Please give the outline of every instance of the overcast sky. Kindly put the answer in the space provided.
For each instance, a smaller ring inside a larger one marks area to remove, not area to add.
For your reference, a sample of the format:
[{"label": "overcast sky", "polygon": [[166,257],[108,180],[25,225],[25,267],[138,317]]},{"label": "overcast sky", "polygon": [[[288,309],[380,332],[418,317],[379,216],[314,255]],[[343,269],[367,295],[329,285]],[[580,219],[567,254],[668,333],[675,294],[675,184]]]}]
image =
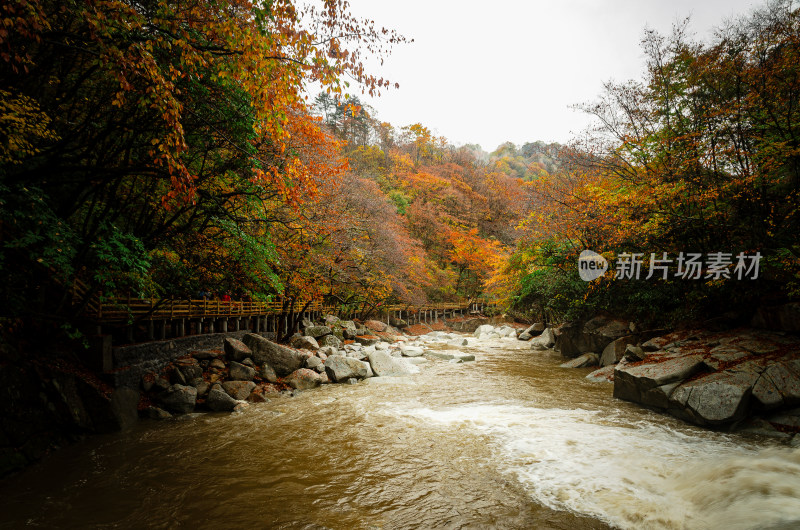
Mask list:
[{"label": "overcast sky", "polygon": [[350,0],[351,12],[415,39],[413,43],[396,47],[383,66],[375,72],[402,86],[367,102],[377,109],[379,118],[399,127],[419,121],[455,144],[478,143],[489,152],[506,140],[518,144],[536,140],[565,142],[588,125],[588,118],[569,106],[596,99],[604,81],[640,78],[644,70],[644,58],[639,45],[645,26],[668,33],[674,22],[691,15],[693,32],[699,37],[706,37],[727,18],[747,13],[762,2],[745,0],[539,0],[525,1],[495,0],[479,2],[468,0]]}]

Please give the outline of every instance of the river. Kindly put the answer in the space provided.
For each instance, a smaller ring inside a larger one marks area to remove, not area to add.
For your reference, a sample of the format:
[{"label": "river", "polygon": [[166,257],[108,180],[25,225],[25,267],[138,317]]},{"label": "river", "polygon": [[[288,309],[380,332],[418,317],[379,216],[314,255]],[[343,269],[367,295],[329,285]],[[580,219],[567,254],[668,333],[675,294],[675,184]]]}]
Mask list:
[{"label": "river", "polygon": [[478,361],[455,365],[444,361],[427,363],[419,374],[398,378],[374,378],[355,385],[329,385],[291,397],[280,397],[234,414],[194,414],[166,422],[144,421],[128,432],[93,437],[55,453],[41,463],[0,483],[2,528],[144,528],[532,528],[797,528],[800,523],[800,449],[792,450],[770,439],[706,431],[612,398],[612,385],[585,381],[586,370],[561,369],[555,352],[533,353],[521,342],[505,339],[463,349],[476,355]]}]

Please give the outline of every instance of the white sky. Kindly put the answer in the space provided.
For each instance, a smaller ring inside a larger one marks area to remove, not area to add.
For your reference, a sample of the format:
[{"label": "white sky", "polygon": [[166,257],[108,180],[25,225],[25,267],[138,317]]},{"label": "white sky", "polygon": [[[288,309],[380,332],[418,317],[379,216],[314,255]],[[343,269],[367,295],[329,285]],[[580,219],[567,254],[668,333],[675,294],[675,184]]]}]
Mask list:
[{"label": "white sky", "polygon": [[378,117],[398,127],[419,122],[456,144],[478,143],[489,152],[506,140],[519,144],[534,140],[565,142],[588,125],[588,117],[569,106],[593,100],[601,93],[603,81],[640,78],[644,71],[644,58],[639,45],[646,25],[667,34],[675,21],[692,15],[691,28],[698,37],[704,38],[727,18],[748,12],[762,2],[750,0],[537,0],[527,1],[495,0],[480,2],[469,0],[350,0],[352,15],[374,19],[377,25],[395,29],[416,42],[395,47],[382,68],[374,66],[371,71],[402,85],[375,99],[361,99],[378,110]]}]

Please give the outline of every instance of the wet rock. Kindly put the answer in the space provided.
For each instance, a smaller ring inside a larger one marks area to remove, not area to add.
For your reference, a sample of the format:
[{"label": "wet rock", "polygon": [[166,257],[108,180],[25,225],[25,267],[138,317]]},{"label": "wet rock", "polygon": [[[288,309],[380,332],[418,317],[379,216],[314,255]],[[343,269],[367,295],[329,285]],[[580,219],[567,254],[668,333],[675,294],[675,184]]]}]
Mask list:
[{"label": "wet rock", "polygon": [[248,396],[247,401],[251,403],[265,403],[270,402],[270,399],[268,398],[262,393],[255,391]]},{"label": "wet rock", "polygon": [[310,336],[295,336],[291,339],[290,343],[293,348],[301,349],[305,349],[315,351],[319,349],[319,345],[317,341],[314,337]]},{"label": "wet rock", "polygon": [[352,378],[362,378],[366,377],[367,371],[362,362],[358,360],[339,355],[335,355],[329,357],[325,362],[325,370],[330,380],[334,382],[342,382]]},{"label": "wet rock", "polygon": [[323,337],[332,333],[331,327],[327,326],[314,326],[308,327],[304,329],[304,335],[309,336],[315,339],[319,339]]},{"label": "wet rock", "polygon": [[158,419],[160,420],[172,418],[172,415],[168,412],[158,407],[152,406],[147,408],[146,413],[148,418],[154,419]]},{"label": "wet rock", "polygon": [[138,405],[140,396],[138,391],[129,387],[119,387],[113,391],[110,406],[113,413],[121,429],[124,430],[135,424],[138,420]]},{"label": "wet rock", "polygon": [[642,398],[645,393],[653,388],[683,380],[702,370],[704,366],[702,356],[694,355],[695,356],[678,357],[662,361],[638,365],[620,364],[614,372],[614,397],[621,399],[642,403]]},{"label": "wet rock", "polygon": [[278,376],[286,376],[302,366],[304,360],[293,350],[288,348],[274,343],[256,334],[245,334],[243,341],[252,351],[252,358],[258,365],[269,364]]},{"label": "wet rock", "polygon": [[756,372],[747,370],[718,372],[682,384],[676,388],[669,398],[670,408],[674,415],[702,425],[718,425],[735,421],[742,419],[747,412],[748,402],[752,386],[760,375]]},{"label": "wet rock", "polygon": [[295,389],[301,390],[305,390],[318,387],[321,383],[321,379],[316,371],[305,368],[300,368],[285,378],[284,381],[290,386]]},{"label": "wet rock", "polygon": [[544,331],[545,327],[543,323],[536,323],[523,330],[518,336],[519,340],[527,341],[536,336],[540,335]]},{"label": "wet rock", "polygon": [[226,381],[221,385],[225,392],[231,397],[237,400],[243,400],[247,398],[256,386],[252,381]]},{"label": "wet rock", "polygon": [[795,434],[792,438],[789,444],[791,448],[792,447],[795,448],[800,447],[800,434]]},{"label": "wet rock", "polygon": [[440,360],[450,360],[454,358],[453,352],[431,351],[429,351],[425,354],[429,357]]},{"label": "wet rock", "polygon": [[243,342],[237,339],[230,337],[226,337],[223,344],[226,358],[230,360],[239,361],[252,356],[251,348]]},{"label": "wet rock", "polygon": [[429,360],[424,357],[411,357],[407,358],[403,358],[403,362],[404,361],[413,365],[420,365],[425,364],[429,362]]},{"label": "wet rock", "polygon": [[229,379],[235,381],[252,381],[256,374],[256,369],[246,366],[235,361],[231,361],[229,367]]},{"label": "wet rock", "polygon": [[376,351],[370,353],[368,356],[368,360],[372,370],[376,376],[384,377],[393,376],[400,376],[410,374],[402,363],[397,362],[395,358],[385,351]]},{"label": "wet rock", "polygon": [[170,388],[159,395],[159,400],[168,411],[179,414],[192,412],[195,406],[197,394],[197,390],[193,387],[178,384],[174,384]]},{"label": "wet rock", "polygon": [[233,410],[237,403],[236,399],[223,389],[222,385],[215,384],[211,389],[206,400],[206,404],[212,411],[223,412],[228,412]]},{"label": "wet rock", "polygon": [[593,382],[604,382],[613,383],[614,379],[614,372],[615,368],[613,364],[602,368],[601,368],[592,372],[586,376],[586,379]]},{"label": "wet rock", "polygon": [[475,357],[474,354],[470,354],[459,352],[453,352],[453,358],[459,360],[463,362],[468,362],[475,361]]},{"label": "wet rock", "polygon": [[367,371],[365,378],[370,378],[375,376],[370,364],[368,361],[362,361],[364,360],[360,361],[363,363]]},{"label": "wet rock", "polygon": [[752,418],[748,418],[736,426],[736,430],[740,432],[776,438],[783,438],[788,440],[791,436],[791,435],[779,431],[768,421],[757,417]]},{"label": "wet rock", "polygon": [[537,337],[532,339],[529,343],[532,350],[537,351],[541,351],[553,348],[555,344],[555,336],[554,332],[551,328],[547,328]]},{"label": "wet rock", "polygon": [[237,401],[237,403],[232,412],[235,413],[241,413],[248,409],[250,405],[248,402],[240,400],[241,401]]},{"label": "wet rock", "polygon": [[594,353],[586,353],[576,358],[561,364],[560,367],[565,368],[580,368],[587,367],[598,366],[599,362],[599,356]]}]

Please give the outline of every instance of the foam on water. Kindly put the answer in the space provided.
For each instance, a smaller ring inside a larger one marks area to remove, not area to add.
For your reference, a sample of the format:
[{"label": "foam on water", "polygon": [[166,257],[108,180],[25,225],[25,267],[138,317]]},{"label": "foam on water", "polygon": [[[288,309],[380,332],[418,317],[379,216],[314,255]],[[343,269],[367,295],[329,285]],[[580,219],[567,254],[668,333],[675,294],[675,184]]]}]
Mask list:
[{"label": "foam on water", "polygon": [[518,404],[487,403],[436,409],[421,407],[394,412],[447,426],[467,426],[482,434],[488,434],[496,444],[491,459],[502,471],[515,475],[537,501],[551,507],[593,516],[623,528],[752,528],[789,527],[800,522],[800,449],[760,449],[723,434],[700,431],[680,432],[660,424],[645,421],[631,422],[621,416],[601,417],[592,411],[537,408]]}]

